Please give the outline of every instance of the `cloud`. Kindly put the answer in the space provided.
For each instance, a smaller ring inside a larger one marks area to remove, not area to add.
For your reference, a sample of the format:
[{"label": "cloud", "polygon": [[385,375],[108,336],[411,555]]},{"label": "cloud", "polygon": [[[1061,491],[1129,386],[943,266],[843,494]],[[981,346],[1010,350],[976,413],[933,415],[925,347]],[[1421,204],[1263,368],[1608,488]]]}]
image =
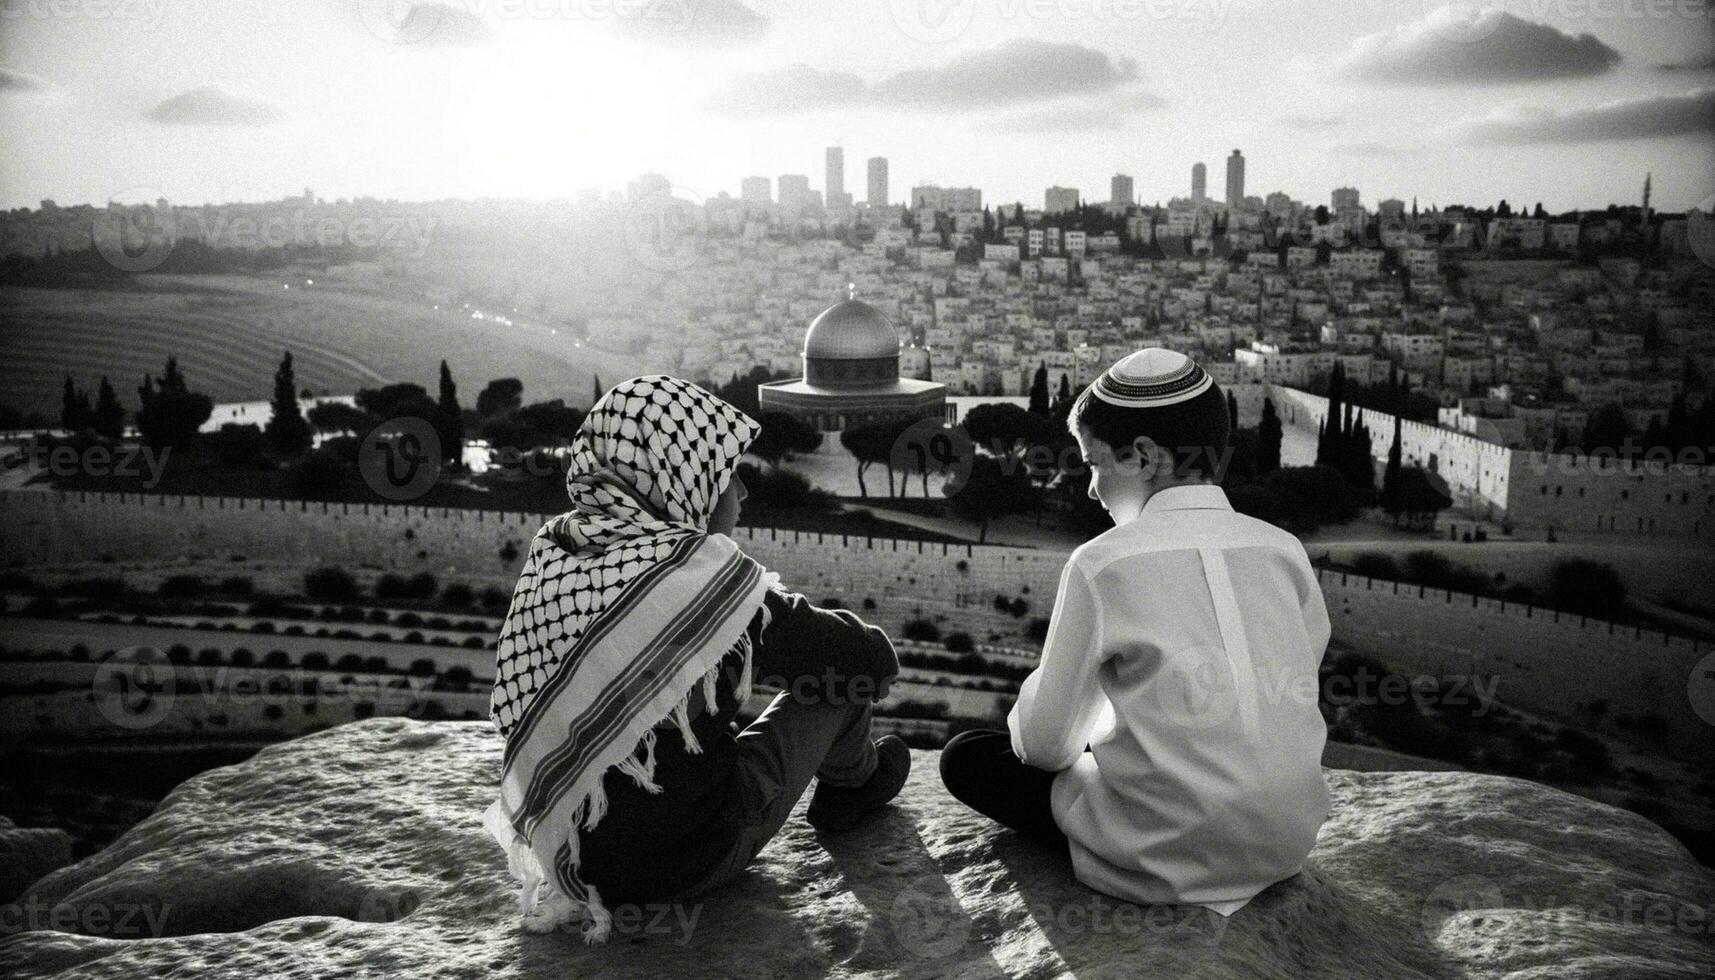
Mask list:
[{"label": "cloud", "polygon": [[1358,38],[1335,63],[1335,73],[1353,80],[1386,84],[1478,85],[1586,77],[1608,73],[1622,60],[1619,52],[1587,33],[1574,37],[1550,26],[1524,20],[1496,7],[1486,8],[1471,19],[1461,20],[1450,5],[1398,28]]},{"label": "cloud", "polygon": [[1334,156],[1348,157],[1392,158],[1402,156],[1405,152],[1403,148],[1379,141],[1361,141],[1336,144],[1329,149]]},{"label": "cloud", "polygon": [[404,4],[396,0],[357,0],[360,18],[371,33],[385,41],[403,46],[430,47],[469,47],[484,44],[493,39],[494,32],[467,0],[444,2],[433,0]]},{"label": "cloud", "polygon": [[967,53],[939,66],[903,70],[871,84],[851,73],[820,69],[803,64],[740,76],[718,90],[707,102],[709,109],[736,114],[784,114],[832,109],[871,108],[934,112],[961,111],[1041,102],[1076,94],[1111,91],[1138,79],[1137,62],[1128,58],[1115,59],[1082,45],[1019,39],[985,50]]},{"label": "cloud", "polygon": [[1071,102],[1030,108],[1004,117],[998,124],[999,131],[1027,134],[1059,134],[1111,130],[1123,127],[1135,117],[1162,109],[1169,103],[1161,97],[1143,89],[1134,89],[1091,100],[1075,100]]},{"label": "cloud", "polygon": [[671,46],[721,48],[757,42],[768,32],[770,20],[737,0],[648,0],[634,7],[620,6],[615,8],[614,31],[623,37],[634,40]]},{"label": "cloud", "polygon": [[1281,118],[1281,123],[1289,127],[1309,131],[1319,131],[1331,129],[1336,127],[1346,120],[1341,117],[1330,115],[1291,114]]},{"label": "cloud", "polygon": [[48,92],[52,87],[48,82],[40,77],[6,68],[0,66],[0,93],[15,92]]},{"label": "cloud", "polygon": [[1700,59],[1693,59],[1681,62],[1657,64],[1657,69],[1662,72],[1674,72],[1687,71],[1692,72],[1715,71],[1715,56],[1707,56]]},{"label": "cloud", "polygon": [[1467,120],[1459,127],[1472,142],[1498,144],[1572,143],[1715,134],[1715,87],[1703,87],[1676,95],[1655,95],[1615,101],[1591,107],[1555,109],[1537,107],[1501,109],[1480,118]]},{"label": "cloud", "polygon": [[203,86],[162,101],[144,114],[144,118],[156,124],[241,127],[266,125],[278,121],[280,114],[276,108],[268,103],[231,95],[213,86]]}]

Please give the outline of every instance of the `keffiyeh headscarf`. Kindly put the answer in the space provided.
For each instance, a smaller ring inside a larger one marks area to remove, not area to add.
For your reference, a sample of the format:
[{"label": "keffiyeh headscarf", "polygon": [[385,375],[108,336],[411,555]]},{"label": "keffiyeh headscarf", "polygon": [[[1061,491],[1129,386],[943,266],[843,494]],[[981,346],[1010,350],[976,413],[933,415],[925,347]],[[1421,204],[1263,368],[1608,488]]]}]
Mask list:
[{"label": "keffiyeh headscarf", "polygon": [[499,798],[485,814],[484,824],[507,851],[512,872],[522,885],[521,905],[527,929],[548,929],[581,915],[587,942],[605,940],[611,921],[596,889],[578,880],[579,828],[594,828],[607,810],[602,778],[613,767],[653,793],[655,726],[672,718],[691,753],[701,750],[690,729],[689,698],[700,684],[706,704],[713,705],[724,655],[740,647],[745,662],[737,696],[747,696],[751,670],[747,628],[776,577],[739,551],[732,538],[706,532],[708,521],[760,426],[748,416],[695,385],[665,376],[646,376],[615,386],[591,410],[572,445],[567,483],[573,509],[551,520],[535,536],[500,635],[490,717],[506,740]]}]

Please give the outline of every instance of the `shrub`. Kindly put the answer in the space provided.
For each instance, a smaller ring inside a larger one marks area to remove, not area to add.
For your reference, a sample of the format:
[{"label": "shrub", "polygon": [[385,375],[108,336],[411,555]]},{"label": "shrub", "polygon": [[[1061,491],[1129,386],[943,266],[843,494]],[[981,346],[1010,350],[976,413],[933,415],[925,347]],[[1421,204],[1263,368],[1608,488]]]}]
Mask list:
[{"label": "shrub", "polygon": [[284,650],[275,649],[266,654],[262,661],[262,666],[271,669],[285,669],[291,667],[290,655]]},{"label": "shrub", "polygon": [[335,566],[325,566],[307,573],[305,577],[305,593],[309,598],[320,601],[343,602],[352,602],[360,598],[361,592],[354,578],[343,569]]},{"label": "shrub", "polygon": [[168,598],[194,598],[203,595],[207,590],[207,585],[199,576],[186,574],[170,575],[163,580],[159,588],[159,594]]},{"label": "shrub", "polygon": [[949,651],[955,653],[971,653],[975,648],[974,641],[970,634],[963,632],[954,632],[946,635],[943,641],[945,648]]},{"label": "shrub", "polygon": [[1585,559],[1568,559],[1556,563],[1551,570],[1549,592],[1550,602],[1558,608],[1579,614],[1606,619],[1623,618],[1626,608],[1626,591],[1624,581],[1612,566]]},{"label": "shrub", "polygon": [[114,601],[124,596],[127,590],[126,584],[122,579],[113,577],[95,577],[97,578],[71,579],[63,583],[60,591],[66,596],[86,598],[98,601]]},{"label": "shrub", "polygon": [[467,585],[460,583],[450,583],[441,592],[441,604],[446,607],[453,608],[464,608],[471,605],[475,597],[473,590]]},{"label": "shrub", "polygon": [[1028,639],[1037,643],[1046,642],[1049,626],[1049,620],[1043,616],[1031,620],[1026,627],[1025,634]]},{"label": "shrub", "polygon": [[905,638],[913,641],[931,643],[940,640],[941,634],[939,627],[930,620],[922,618],[908,620],[903,627],[902,633]]},{"label": "shrub", "polygon": [[248,596],[254,593],[254,585],[251,578],[240,576],[231,576],[221,579],[215,588],[216,592],[227,595],[236,596]]},{"label": "shrub", "polygon": [[1353,562],[1353,570],[1356,574],[1371,578],[1391,580],[1397,580],[1401,578],[1399,566],[1391,556],[1376,552],[1366,552],[1357,556]]},{"label": "shrub", "polygon": [[329,657],[325,653],[318,651],[312,651],[304,654],[301,658],[300,663],[303,669],[310,671],[325,671],[329,669],[330,663]]}]

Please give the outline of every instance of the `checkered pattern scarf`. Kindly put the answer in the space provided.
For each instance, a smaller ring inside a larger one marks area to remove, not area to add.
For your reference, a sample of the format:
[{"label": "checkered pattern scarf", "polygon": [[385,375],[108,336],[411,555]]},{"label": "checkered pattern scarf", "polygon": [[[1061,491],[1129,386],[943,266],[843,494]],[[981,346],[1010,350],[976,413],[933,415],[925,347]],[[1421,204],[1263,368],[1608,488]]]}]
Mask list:
[{"label": "checkered pattern scarf", "polygon": [[525,928],[544,932],[581,918],[586,942],[604,941],[611,923],[596,889],[578,880],[579,828],[594,828],[607,809],[603,778],[613,768],[653,793],[655,729],[669,719],[680,729],[688,751],[700,752],[687,715],[691,694],[700,684],[706,704],[713,705],[724,656],[738,647],[744,653],[739,698],[749,694],[750,662],[747,627],[761,608],[765,589],[778,579],[740,551],[730,537],[706,532],[708,521],[759,427],[751,418],[695,385],[666,376],[647,376],[615,386],[592,408],[573,444],[567,481],[573,509],[547,522],[534,538],[499,639],[491,718],[506,740],[499,798],[485,814],[484,824],[506,850],[513,875],[521,882]]}]

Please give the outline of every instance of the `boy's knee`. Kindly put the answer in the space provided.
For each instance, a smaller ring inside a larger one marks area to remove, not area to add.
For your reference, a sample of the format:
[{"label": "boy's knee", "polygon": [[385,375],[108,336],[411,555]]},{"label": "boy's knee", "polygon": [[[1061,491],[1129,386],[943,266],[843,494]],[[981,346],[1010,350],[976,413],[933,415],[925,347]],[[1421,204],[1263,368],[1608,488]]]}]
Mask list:
[{"label": "boy's knee", "polygon": [[946,743],[940,754],[939,769],[943,784],[954,797],[959,797],[961,788],[967,783],[971,770],[971,764],[982,743],[997,733],[987,731],[966,731],[957,735]]}]

